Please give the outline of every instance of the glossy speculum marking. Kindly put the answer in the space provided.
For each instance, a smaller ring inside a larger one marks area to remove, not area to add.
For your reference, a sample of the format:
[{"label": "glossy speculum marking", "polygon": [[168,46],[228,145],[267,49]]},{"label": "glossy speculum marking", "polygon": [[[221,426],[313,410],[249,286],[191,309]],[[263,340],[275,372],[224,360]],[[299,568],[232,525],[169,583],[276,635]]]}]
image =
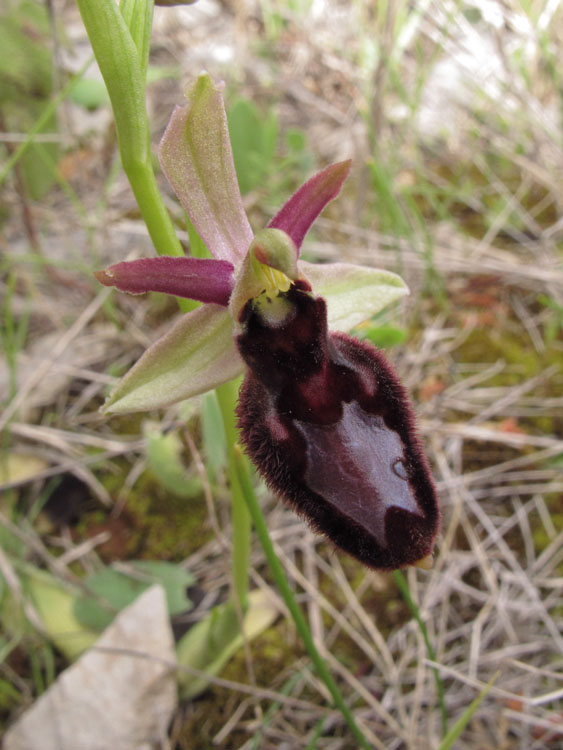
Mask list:
[{"label": "glossy speculum marking", "polygon": [[283,294],[287,315],[277,322],[263,312],[265,303],[248,302],[241,317],[242,332],[237,338],[238,348],[249,369],[240,392],[238,415],[243,444],[270,488],[295,508],[315,529],[329,537],[336,545],[372,568],[389,570],[414,564],[431,555],[439,523],[439,511],[432,476],[415,431],[414,413],[405,390],[383,354],[367,343],[344,334],[328,332],[325,300],[311,296],[305,283],[299,281]]}]

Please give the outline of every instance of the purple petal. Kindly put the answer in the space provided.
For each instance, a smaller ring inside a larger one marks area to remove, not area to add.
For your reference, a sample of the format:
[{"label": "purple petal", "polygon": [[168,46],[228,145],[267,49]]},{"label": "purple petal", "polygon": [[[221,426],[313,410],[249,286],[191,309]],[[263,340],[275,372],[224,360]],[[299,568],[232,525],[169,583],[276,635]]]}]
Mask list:
[{"label": "purple petal", "polygon": [[156,258],[143,259],[115,264],[106,269],[94,274],[104,286],[114,286],[121,291],[137,294],[154,291],[192,299],[207,303],[214,303],[227,306],[233,286],[233,267],[231,263],[219,260],[161,256]]},{"label": "purple petal", "polygon": [[160,144],[159,155],[162,168],[197,231],[214,257],[236,263],[244,257],[253,238],[253,234],[244,210],[235,171],[221,89],[213,83],[208,74],[201,74],[187,93],[188,104],[184,107],[176,107]]},{"label": "purple petal", "polygon": [[285,231],[292,239],[298,250],[300,249],[303,239],[314,221],[328,203],[337,196],[350,170],[351,160],[333,164],[312,177],[289,199],[278,213],[267,226]]}]

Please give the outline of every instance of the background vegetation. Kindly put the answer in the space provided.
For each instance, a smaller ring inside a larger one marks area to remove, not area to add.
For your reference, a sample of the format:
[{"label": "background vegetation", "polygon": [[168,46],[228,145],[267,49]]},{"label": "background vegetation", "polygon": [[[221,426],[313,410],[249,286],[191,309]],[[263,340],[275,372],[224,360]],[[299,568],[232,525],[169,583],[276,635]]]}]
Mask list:
[{"label": "background vegetation", "polygon": [[[304,248],[307,259],[359,262],[400,272],[412,290],[407,301],[357,332],[389,350],[417,404],[422,435],[440,491],[444,522],[432,572],[408,571],[408,582],[436,656],[429,662],[423,638],[392,576],[369,572],[328,545],[263,489],[258,492],[277,550],[316,638],[353,712],[375,748],[437,748],[443,736],[433,667],[441,676],[451,726],[496,673],[496,682],[458,739],[455,748],[557,748],[563,741],[563,477],[563,266],[563,137],[563,11],[558,1],[339,2],[331,0],[198,1],[195,5],[156,9],[149,66],[149,114],[155,145],[188,80],[204,68],[226,81],[229,121],[240,185],[251,220],[259,228],[313,169],[351,156],[354,170],[339,200],[318,221]],[[212,395],[157,413],[107,419],[97,412],[111,385],[178,314],[173,301],[160,296],[130,297],[99,288],[91,272],[119,260],[152,254],[151,244],[119,161],[109,102],[75,4],[10,0],[0,12],[1,287],[0,628],[0,720],[5,727],[44,692],[76,654],[46,633],[37,570],[65,588],[85,584],[102,598],[102,608],[84,602],[74,614],[95,634],[137,593],[127,562],[165,584],[176,638],[226,596],[230,580],[228,496],[224,447],[216,402]],[[278,621],[233,658],[198,699],[180,702],[162,748],[355,748],[341,715],[332,710],[273,586],[260,547],[253,547],[253,583],[280,604]],[[158,176],[181,241],[188,243],[189,228],[164,179]]]}]

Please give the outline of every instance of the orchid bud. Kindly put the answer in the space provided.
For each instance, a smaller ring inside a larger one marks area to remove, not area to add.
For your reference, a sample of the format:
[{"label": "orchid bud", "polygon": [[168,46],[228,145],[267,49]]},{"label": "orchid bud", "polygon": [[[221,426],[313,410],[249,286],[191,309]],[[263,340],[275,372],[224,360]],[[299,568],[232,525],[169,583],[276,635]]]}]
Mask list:
[{"label": "orchid bud", "polygon": [[241,391],[237,411],[242,442],[269,487],[306,519],[313,528],[329,537],[336,545],[371,568],[389,570],[413,564],[428,565],[439,523],[439,512],[433,481],[415,430],[414,414],[405,390],[385,356],[369,344],[344,334],[328,332],[325,300],[312,296],[306,283],[298,280],[285,292],[248,301],[240,316],[241,333],[236,337],[237,347],[248,369]]}]

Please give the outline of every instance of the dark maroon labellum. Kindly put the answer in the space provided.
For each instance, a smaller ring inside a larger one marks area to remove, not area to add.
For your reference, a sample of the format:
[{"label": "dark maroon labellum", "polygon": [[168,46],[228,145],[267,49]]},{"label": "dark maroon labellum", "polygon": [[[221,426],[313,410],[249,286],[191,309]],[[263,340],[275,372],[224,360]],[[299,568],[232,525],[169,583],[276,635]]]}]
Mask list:
[{"label": "dark maroon labellum", "polygon": [[440,517],[433,480],[415,431],[414,415],[405,390],[385,357],[371,345],[344,334],[327,332],[326,304],[322,298],[314,298],[299,281],[284,295],[289,312],[279,324],[273,323],[254,300],[247,303],[241,318],[243,331],[237,338],[238,348],[249,369],[240,392],[238,416],[242,442],[270,488],[293,506],[316,530],[326,535],[338,546],[372,568],[389,570],[413,564],[431,555]]}]

